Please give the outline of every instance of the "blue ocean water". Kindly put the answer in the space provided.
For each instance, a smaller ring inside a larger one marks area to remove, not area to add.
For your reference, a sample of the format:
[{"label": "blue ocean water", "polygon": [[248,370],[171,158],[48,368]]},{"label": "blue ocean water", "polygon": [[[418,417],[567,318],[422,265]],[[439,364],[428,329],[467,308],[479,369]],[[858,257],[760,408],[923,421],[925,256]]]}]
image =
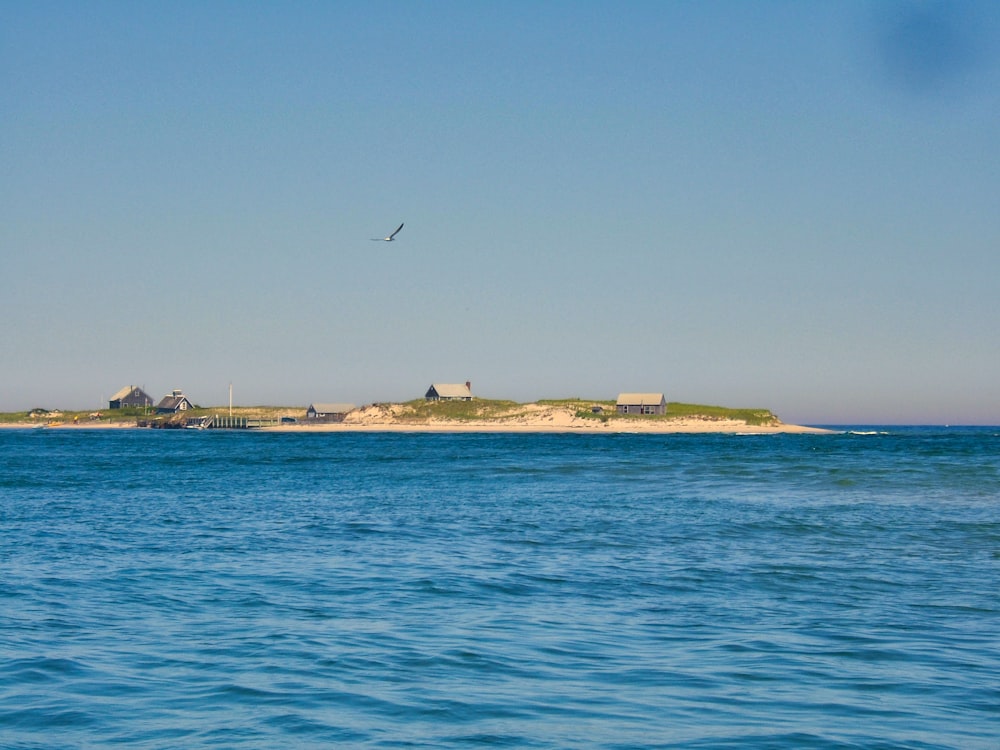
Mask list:
[{"label": "blue ocean water", "polygon": [[313,747],[736,748],[999,748],[1000,744],[1000,429],[875,428],[864,434],[752,436],[702,435],[317,434],[138,430],[0,430],[0,748],[240,748]]}]

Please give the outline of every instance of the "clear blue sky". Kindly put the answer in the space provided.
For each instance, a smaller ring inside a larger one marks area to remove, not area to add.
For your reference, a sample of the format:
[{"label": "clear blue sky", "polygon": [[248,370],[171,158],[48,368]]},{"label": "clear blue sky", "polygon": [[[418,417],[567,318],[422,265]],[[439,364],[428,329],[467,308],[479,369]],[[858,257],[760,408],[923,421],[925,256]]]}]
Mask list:
[{"label": "clear blue sky", "polygon": [[[0,410],[97,407],[124,384],[141,384],[155,399],[178,387],[203,406],[227,403],[230,381],[238,404],[306,405],[313,401],[405,400],[421,396],[431,382],[471,382],[477,396],[523,400],[551,397],[614,398],[619,391],[664,391],[669,400],[771,408],[789,423],[1000,423],[1000,5],[990,2],[605,2],[478,3],[10,2],[0,4],[0,255],[5,283],[0,299]],[[402,222],[406,226],[394,243],[372,243]]]}]

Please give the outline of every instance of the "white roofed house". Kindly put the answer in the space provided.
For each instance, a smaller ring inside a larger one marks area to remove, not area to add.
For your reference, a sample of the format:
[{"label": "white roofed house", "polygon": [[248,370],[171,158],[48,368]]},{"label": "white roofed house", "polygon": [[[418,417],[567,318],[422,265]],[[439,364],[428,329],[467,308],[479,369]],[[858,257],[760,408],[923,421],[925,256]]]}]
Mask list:
[{"label": "white roofed house", "polygon": [[318,422],[343,422],[349,412],[355,410],[355,405],[347,403],[321,403],[317,402],[309,405],[306,414],[306,418],[310,420],[314,420]]},{"label": "white roofed house", "polygon": [[620,393],[617,398],[616,407],[617,413],[622,414],[651,415],[665,415],[667,404],[663,393]]},{"label": "white roofed house", "polygon": [[471,401],[473,397],[471,391],[471,383],[467,381],[465,384],[446,384],[438,383],[432,384],[425,394],[425,400],[458,400]]}]

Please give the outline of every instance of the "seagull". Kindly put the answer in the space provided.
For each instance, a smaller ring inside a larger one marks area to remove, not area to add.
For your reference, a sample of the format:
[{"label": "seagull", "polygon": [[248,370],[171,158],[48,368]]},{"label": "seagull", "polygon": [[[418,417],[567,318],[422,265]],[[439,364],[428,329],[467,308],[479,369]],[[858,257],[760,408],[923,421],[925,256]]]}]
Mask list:
[{"label": "seagull", "polygon": [[402,222],[391,234],[385,237],[381,238],[371,238],[372,241],[384,241],[389,242],[394,241],[395,236],[400,232],[404,225]]}]

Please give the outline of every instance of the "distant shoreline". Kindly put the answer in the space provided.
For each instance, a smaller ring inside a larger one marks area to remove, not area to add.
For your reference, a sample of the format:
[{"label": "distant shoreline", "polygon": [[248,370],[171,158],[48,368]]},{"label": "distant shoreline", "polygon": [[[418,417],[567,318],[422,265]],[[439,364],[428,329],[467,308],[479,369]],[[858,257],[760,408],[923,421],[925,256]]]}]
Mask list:
[{"label": "distant shoreline", "polygon": [[[454,421],[417,424],[347,424],[343,423],[293,424],[255,428],[240,431],[248,432],[315,433],[469,433],[571,434],[832,434],[837,430],[789,424],[760,426],[734,421],[695,424],[685,420],[674,423],[578,426],[558,426],[539,424],[498,424]],[[0,429],[23,430],[56,430],[79,431],[120,430],[149,430],[132,423],[106,421],[87,423],[52,423],[48,424],[16,423],[0,423]]]},{"label": "distant shoreline", "polygon": [[796,425],[749,425],[743,422],[731,421],[694,423],[688,420],[679,420],[675,423],[664,422],[613,425],[563,426],[540,424],[499,424],[455,421],[418,424],[294,424],[260,428],[260,431],[309,433],[356,432],[432,433],[485,433],[556,434],[712,434],[835,434],[833,430]]},{"label": "distant shoreline", "polygon": [[[693,414],[680,416],[648,417],[607,414],[600,417],[581,416],[575,406],[563,404],[532,403],[516,405],[513,412],[460,418],[443,414],[417,416],[403,404],[383,404],[360,407],[346,414],[343,421],[324,421],[298,418],[290,422],[283,422],[250,428],[255,431],[293,433],[380,432],[407,433],[479,433],[672,434],[714,433],[721,434],[833,434],[834,430],[783,423],[776,418],[761,424],[752,423],[726,415],[721,416]],[[87,430],[102,429],[150,429],[138,426],[136,419],[85,419],[52,415],[49,419],[25,420],[0,423],[2,428]],[[293,408],[273,408],[274,413],[299,412]]]}]

